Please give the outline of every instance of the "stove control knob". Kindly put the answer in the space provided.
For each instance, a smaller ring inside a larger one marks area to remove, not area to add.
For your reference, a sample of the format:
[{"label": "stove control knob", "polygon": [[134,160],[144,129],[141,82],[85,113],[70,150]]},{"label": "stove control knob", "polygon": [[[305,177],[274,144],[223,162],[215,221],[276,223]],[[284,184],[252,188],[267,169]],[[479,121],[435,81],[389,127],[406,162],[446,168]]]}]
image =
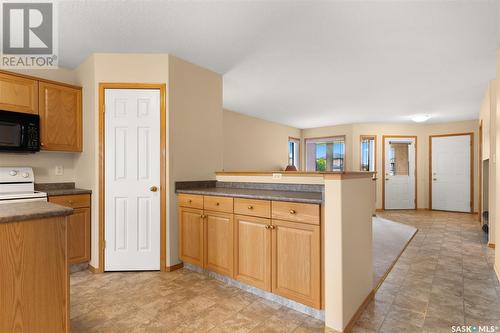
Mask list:
[{"label": "stove control knob", "polygon": [[22,172],[22,177],[24,178],[28,178],[29,177],[29,173],[28,172],[24,172],[23,174]]},{"label": "stove control knob", "polygon": [[12,176],[16,176],[17,175],[17,171],[16,170],[12,170],[8,173]]}]

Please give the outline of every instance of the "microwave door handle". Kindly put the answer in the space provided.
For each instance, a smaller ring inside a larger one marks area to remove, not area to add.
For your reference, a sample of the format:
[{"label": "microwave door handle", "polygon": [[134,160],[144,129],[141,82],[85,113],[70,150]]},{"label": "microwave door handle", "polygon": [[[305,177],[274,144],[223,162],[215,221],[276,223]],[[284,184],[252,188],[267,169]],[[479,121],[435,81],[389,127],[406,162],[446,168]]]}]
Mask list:
[{"label": "microwave door handle", "polygon": [[20,130],[21,136],[20,140],[21,146],[22,147],[27,145],[26,126],[25,125],[20,125]]}]

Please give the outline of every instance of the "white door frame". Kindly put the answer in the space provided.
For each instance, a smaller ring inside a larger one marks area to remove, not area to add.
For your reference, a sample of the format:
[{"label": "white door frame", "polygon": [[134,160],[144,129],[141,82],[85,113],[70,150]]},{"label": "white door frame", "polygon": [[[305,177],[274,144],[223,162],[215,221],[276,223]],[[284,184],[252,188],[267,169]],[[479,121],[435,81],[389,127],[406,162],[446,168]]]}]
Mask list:
[{"label": "white door frame", "polygon": [[458,133],[438,135],[429,135],[429,180],[428,178],[429,185],[429,209],[434,210],[432,207],[432,147],[432,139],[437,137],[441,137],[464,136],[469,135],[470,137],[470,199],[470,213],[474,213],[474,151],[474,132],[470,132],[466,133]]},{"label": "white door frame", "polygon": [[385,185],[386,169],[385,165],[386,165],[385,161],[386,153],[385,145],[386,139],[392,139],[390,138],[399,139],[414,139],[415,143],[415,173],[414,177],[415,185],[415,206],[414,210],[417,210],[418,204],[418,183],[417,179],[418,175],[418,140],[417,136],[403,135],[383,135],[382,138],[382,176],[384,177],[382,181],[382,207],[385,211]]},{"label": "white door frame", "polygon": [[105,251],[105,157],[105,89],[158,89],[160,92],[160,271],[164,272],[170,270],[166,265],[166,250],[167,246],[166,229],[166,201],[167,197],[166,188],[166,84],[138,83],[99,83],[99,186],[98,197],[99,203],[98,207],[99,211],[99,254],[98,252],[99,262],[98,267],[90,267],[91,270],[97,273],[104,273]]}]

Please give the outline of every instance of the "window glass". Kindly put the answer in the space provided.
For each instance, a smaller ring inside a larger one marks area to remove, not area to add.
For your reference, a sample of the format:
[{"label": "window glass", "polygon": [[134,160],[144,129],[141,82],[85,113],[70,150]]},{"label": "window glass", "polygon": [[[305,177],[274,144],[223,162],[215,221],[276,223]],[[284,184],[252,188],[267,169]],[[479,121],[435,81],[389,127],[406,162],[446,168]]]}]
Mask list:
[{"label": "window glass", "polygon": [[361,136],[360,142],[361,156],[361,160],[360,171],[370,171],[375,172],[376,170],[375,166],[376,162],[376,136]]},{"label": "window glass", "polygon": [[314,139],[305,139],[306,153],[306,171],[318,171],[322,172],[329,171],[344,171],[345,155],[345,138],[343,137],[333,137]]},{"label": "window glass", "polygon": [[297,169],[297,171],[300,167],[300,139],[294,138],[289,138],[288,145],[288,165],[294,165]]}]

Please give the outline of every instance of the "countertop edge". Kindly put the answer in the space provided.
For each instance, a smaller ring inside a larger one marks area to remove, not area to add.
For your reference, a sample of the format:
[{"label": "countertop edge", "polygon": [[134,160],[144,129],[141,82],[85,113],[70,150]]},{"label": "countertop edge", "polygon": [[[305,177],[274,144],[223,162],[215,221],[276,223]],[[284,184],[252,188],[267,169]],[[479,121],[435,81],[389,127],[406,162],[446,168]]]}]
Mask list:
[{"label": "countertop edge", "polygon": [[216,193],[208,191],[205,191],[201,189],[178,189],[175,193],[193,194],[198,195],[217,196],[230,197],[250,199],[279,201],[290,202],[306,203],[315,204],[323,204],[323,200],[319,199],[296,198],[286,197],[282,197],[270,195],[259,195],[235,193],[226,193],[220,192]]},{"label": "countertop edge", "polygon": [[[48,206],[46,205],[41,207],[39,211],[15,214],[7,216],[0,216],[0,225],[2,224],[18,222],[44,219],[48,218],[64,216],[68,216],[72,214],[74,210],[71,208],[55,204],[49,203],[43,202],[50,205]],[[8,203],[0,205],[0,209],[4,205],[20,205],[14,208],[19,209],[23,207],[23,203],[13,203],[11,204]],[[29,207],[29,209],[36,209],[36,207]]]}]

